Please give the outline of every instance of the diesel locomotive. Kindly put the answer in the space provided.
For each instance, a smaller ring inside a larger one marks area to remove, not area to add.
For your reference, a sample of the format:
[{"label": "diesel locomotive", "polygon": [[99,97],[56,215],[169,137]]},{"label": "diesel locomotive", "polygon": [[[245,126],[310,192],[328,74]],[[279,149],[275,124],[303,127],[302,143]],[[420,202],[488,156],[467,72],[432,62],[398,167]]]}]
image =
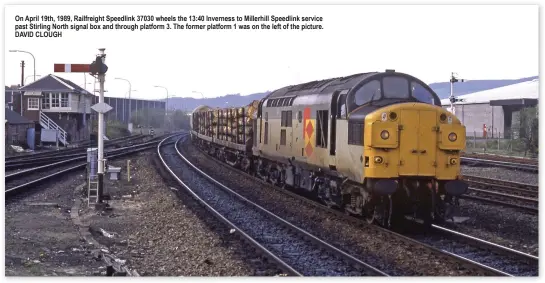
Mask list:
[{"label": "diesel locomotive", "polygon": [[439,97],[431,88],[416,77],[393,70],[381,72],[370,72],[288,86],[278,89],[246,107],[217,109],[201,106],[195,109],[191,117],[191,141],[220,160],[278,186],[293,190],[303,190],[329,206],[366,219],[370,223],[374,222],[389,228],[407,215],[426,223],[438,223],[452,217],[458,205],[458,197],[468,191],[468,185],[460,179],[460,153],[465,147],[465,128],[456,116],[442,108]]}]

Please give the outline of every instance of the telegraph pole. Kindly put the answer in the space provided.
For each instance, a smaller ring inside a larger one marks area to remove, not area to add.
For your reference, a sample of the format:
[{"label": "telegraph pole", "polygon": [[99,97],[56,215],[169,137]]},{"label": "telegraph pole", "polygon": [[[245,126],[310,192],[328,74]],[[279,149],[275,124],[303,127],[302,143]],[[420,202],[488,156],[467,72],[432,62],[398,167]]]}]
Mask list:
[{"label": "telegraph pole", "polygon": [[460,82],[464,82],[466,80],[464,79],[459,79],[457,78],[458,74],[454,72],[451,73],[450,86],[450,94],[449,98],[450,102],[450,112],[453,114],[455,114],[455,108],[454,103],[457,102],[462,101],[454,97],[454,83]]},{"label": "telegraph pole", "polygon": [[23,59],[21,62],[21,86],[24,86],[25,85],[24,78],[24,73],[25,63]]},{"label": "telegraph pole", "polygon": [[[25,86],[24,85],[24,73],[25,63],[23,59],[21,62],[21,87]],[[24,100],[23,92],[19,92],[20,96],[20,115],[23,116],[24,106],[23,108]]]}]

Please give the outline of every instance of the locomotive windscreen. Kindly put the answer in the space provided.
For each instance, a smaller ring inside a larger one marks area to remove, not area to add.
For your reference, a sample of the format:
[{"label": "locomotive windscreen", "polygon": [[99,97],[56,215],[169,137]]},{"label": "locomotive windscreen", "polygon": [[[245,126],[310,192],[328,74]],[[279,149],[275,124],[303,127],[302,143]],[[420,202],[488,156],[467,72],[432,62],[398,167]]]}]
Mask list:
[{"label": "locomotive windscreen", "polygon": [[357,91],[352,93],[348,100],[348,106],[349,112],[363,105],[369,104],[385,106],[390,103],[398,103],[404,101],[411,101],[437,105],[440,106],[440,102],[438,98],[418,81],[409,79],[411,77],[394,75],[373,79],[363,84]]}]

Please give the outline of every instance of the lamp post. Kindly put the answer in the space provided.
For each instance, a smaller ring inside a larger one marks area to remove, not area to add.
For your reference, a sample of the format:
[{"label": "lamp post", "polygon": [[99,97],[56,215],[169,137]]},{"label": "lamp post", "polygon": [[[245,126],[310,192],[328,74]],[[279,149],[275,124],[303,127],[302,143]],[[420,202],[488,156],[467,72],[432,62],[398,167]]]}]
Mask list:
[{"label": "lamp post", "polygon": [[[26,86],[26,81],[29,77],[33,77],[33,75],[29,75],[31,76],[27,76],[24,81],[25,83]],[[40,77],[42,75],[35,75],[36,77]]]},{"label": "lamp post", "polygon": [[21,50],[9,50],[9,52],[18,52],[30,54],[33,58],[34,72],[34,81],[36,81],[36,66],[35,59],[34,55],[30,52]]},{"label": "lamp post", "polygon": [[[125,112],[126,112],[125,109],[125,105],[124,101],[122,106],[123,112],[123,119],[124,123],[126,121]],[[126,92],[124,95],[124,99],[127,99],[127,94],[130,92]],[[138,90],[130,90],[135,92]]]},{"label": "lamp post", "polygon": [[123,80],[128,82],[129,86],[129,101],[128,118],[128,123],[131,123],[131,96],[132,86],[129,80],[122,78],[114,78],[117,80]]}]

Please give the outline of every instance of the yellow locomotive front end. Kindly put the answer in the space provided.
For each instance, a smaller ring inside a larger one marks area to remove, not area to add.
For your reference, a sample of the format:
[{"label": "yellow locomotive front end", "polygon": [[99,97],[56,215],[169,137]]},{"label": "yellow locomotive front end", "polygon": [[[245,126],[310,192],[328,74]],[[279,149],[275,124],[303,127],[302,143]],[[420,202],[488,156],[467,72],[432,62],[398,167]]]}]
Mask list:
[{"label": "yellow locomotive front end", "polygon": [[364,175],[367,178],[428,177],[433,177],[439,180],[456,180],[460,174],[460,153],[465,147],[465,128],[455,116],[439,107],[422,103],[403,103],[382,108],[366,116],[365,120],[364,155],[365,160]]},{"label": "yellow locomotive front end", "polygon": [[394,199],[394,207],[403,214],[412,213],[411,208],[417,205],[425,207],[424,220],[428,215],[432,218],[444,218],[446,213],[443,201],[449,204],[452,197],[459,196],[467,191],[468,186],[460,180],[460,155],[466,144],[465,136],[465,128],[456,116],[438,106],[422,103],[400,103],[378,109],[365,117],[364,130],[364,165],[363,174],[367,184],[372,190],[382,195],[392,194]]}]

